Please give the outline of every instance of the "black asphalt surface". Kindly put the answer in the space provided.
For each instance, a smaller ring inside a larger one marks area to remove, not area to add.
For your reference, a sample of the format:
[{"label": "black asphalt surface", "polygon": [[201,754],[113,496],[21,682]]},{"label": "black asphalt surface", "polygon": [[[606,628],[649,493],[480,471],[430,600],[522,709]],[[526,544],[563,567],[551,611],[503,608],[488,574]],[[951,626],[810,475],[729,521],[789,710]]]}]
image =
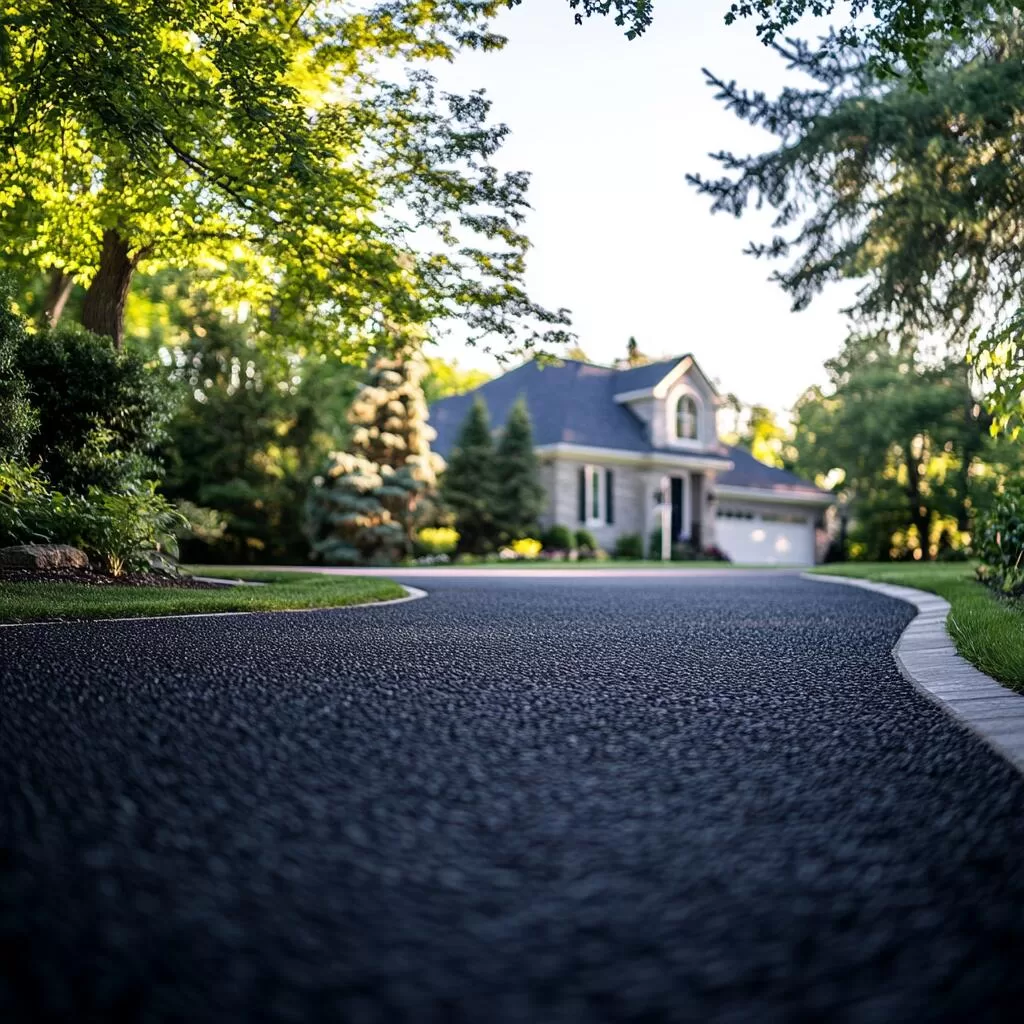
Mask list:
[{"label": "black asphalt surface", "polygon": [[712,579],[427,581],[430,598],[383,609],[0,629],[0,1021],[292,1021],[535,1024],[612,1021],[984,1022],[1024,1020],[1024,782],[900,679],[888,652],[912,614],[907,606],[859,590],[784,577],[747,575]]}]

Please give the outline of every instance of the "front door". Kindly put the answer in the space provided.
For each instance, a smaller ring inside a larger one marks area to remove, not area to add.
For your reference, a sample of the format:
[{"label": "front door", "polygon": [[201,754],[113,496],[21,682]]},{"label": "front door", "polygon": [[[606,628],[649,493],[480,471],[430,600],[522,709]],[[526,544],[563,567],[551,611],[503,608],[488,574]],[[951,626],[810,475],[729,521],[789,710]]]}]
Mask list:
[{"label": "front door", "polygon": [[673,543],[683,540],[688,539],[686,508],[686,486],[689,479],[680,477],[671,477],[671,538]]}]

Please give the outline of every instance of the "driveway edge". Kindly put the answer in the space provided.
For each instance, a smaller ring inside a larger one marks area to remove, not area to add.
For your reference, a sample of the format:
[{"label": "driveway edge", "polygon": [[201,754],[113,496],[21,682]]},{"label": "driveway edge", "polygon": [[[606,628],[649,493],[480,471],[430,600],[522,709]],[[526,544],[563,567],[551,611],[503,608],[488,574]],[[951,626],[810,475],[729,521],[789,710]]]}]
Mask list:
[{"label": "driveway edge", "polygon": [[85,623],[96,624],[115,622],[133,622],[220,617],[232,617],[254,615],[302,614],[308,613],[379,607],[400,604],[428,597],[428,592],[419,588],[398,583],[407,594],[403,597],[379,601],[372,601],[342,605],[306,608],[257,610],[242,610],[214,612],[179,613],[163,615],[148,615],[117,617],[106,617],[0,623],[0,629],[9,628],[22,628],[46,626],[60,626]]},{"label": "driveway edge", "polygon": [[1024,773],[1024,695],[1017,694],[974,667],[958,654],[945,626],[950,608],[949,602],[937,595],[913,588],[835,575],[803,573],[800,578],[817,582],[855,586],[909,603],[917,609],[918,614],[901,635],[892,653],[902,675],[956,720],[973,732],[1020,771]]}]

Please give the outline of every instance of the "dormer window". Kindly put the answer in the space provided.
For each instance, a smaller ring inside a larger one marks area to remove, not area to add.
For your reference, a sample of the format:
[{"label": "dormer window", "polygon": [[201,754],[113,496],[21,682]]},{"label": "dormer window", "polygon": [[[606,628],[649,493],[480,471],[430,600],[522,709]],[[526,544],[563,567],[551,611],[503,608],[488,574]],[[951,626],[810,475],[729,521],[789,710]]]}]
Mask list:
[{"label": "dormer window", "polygon": [[678,440],[696,440],[698,436],[698,407],[694,398],[688,394],[684,394],[677,401],[675,409],[675,435]]}]

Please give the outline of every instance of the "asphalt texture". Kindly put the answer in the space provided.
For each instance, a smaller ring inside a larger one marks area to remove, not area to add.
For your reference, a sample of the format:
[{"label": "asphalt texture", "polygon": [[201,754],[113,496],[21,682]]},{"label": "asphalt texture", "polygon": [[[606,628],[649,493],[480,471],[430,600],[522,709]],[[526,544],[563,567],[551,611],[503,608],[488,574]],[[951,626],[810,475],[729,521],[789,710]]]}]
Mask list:
[{"label": "asphalt texture", "polygon": [[888,652],[913,613],[908,606],[854,588],[807,583],[795,577],[741,575],[710,579],[444,580],[428,583],[429,598],[389,608],[0,629],[0,1021],[333,1021],[347,1024],[816,1021],[841,1022],[1020,1021],[1024,1004],[1024,781],[899,677]]}]

